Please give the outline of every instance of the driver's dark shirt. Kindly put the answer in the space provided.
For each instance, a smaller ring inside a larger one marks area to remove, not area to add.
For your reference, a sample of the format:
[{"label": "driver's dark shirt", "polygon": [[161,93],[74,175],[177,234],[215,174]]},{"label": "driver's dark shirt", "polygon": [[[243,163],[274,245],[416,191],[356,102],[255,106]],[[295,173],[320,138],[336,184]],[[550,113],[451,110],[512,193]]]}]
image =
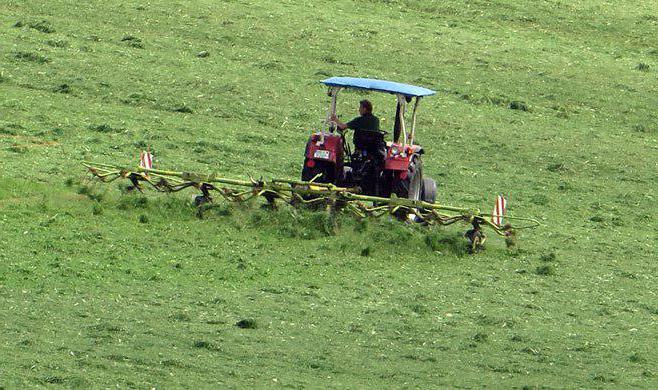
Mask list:
[{"label": "driver's dark shirt", "polygon": [[366,114],[361,116],[357,117],[350,121],[346,125],[347,127],[356,131],[362,130],[369,131],[380,131],[379,123],[379,119],[375,116],[371,114]]},{"label": "driver's dark shirt", "polygon": [[375,116],[371,114],[366,114],[355,118],[345,125],[349,128],[355,130],[354,137],[354,143],[357,150],[364,150],[377,155],[382,153],[382,149],[385,149],[385,143],[383,138],[383,134],[380,130],[379,123],[379,119]]}]

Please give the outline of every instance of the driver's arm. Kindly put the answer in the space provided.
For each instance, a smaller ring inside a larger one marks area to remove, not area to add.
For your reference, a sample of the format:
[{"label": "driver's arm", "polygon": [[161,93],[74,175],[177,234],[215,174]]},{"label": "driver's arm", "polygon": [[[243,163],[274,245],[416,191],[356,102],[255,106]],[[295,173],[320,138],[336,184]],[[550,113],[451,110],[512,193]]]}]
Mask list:
[{"label": "driver's arm", "polygon": [[346,130],[344,129],[348,128],[348,124],[346,124],[338,119],[338,118],[334,113],[331,117],[331,120],[336,123],[337,127],[341,130]]}]

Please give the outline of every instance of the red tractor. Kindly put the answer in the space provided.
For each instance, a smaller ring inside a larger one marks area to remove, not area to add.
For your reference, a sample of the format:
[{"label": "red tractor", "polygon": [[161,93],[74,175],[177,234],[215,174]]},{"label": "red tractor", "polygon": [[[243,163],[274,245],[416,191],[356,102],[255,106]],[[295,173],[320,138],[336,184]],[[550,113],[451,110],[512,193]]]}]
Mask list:
[{"label": "red tractor", "polygon": [[[344,77],[332,77],[321,82],[330,88],[331,103],[325,127],[321,130],[312,134],[306,146],[305,158],[302,174],[302,181],[313,181],[323,183],[332,183],[342,187],[359,187],[362,193],[366,195],[389,198],[393,194],[400,197],[434,203],[436,196],[436,182],[429,178],[423,177],[423,168],[421,156],[424,152],[422,147],[414,144],[414,139],[417,108],[422,97],[436,94],[430,89],[383,80]],[[366,142],[357,142],[353,154],[343,132],[331,118],[335,117],[337,96],[340,91],[347,88],[352,89],[384,92],[397,95],[397,107],[392,142],[383,142],[388,132],[382,131],[361,132],[367,137]],[[414,105],[411,123],[411,130],[407,131],[404,117],[406,105],[414,100]]]}]

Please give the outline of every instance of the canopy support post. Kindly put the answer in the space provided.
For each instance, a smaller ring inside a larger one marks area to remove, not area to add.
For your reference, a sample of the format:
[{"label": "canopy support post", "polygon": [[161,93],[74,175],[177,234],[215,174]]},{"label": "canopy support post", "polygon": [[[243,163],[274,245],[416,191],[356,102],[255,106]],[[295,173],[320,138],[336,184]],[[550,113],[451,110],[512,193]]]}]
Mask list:
[{"label": "canopy support post", "polygon": [[412,115],[412,126],[410,134],[409,145],[413,145],[416,123],[416,115],[417,111],[420,101],[421,97],[419,96],[417,97],[416,97]]},{"label": "canopy support post", "polygon": [[335,131],[336,127],[337,127],[336,123],[331,120],[331,117],[336,114],[337,96],[341,88],[339,87],[330,87],[328,93],[331,98],[331,102],[323,128],[324,133],[328,125],[331,132]]},{"label": "canopy support post", "polygon": [[399,121],[399,127],[402,131],[403,143],[402,153],[406,150],[407,140],[408,142],[408,137],[405,126],[405,122],[404,118],[406,102],[406,96],[401,94],[397,94],[397,100],[399,111],[399,116],[395,115]]}]

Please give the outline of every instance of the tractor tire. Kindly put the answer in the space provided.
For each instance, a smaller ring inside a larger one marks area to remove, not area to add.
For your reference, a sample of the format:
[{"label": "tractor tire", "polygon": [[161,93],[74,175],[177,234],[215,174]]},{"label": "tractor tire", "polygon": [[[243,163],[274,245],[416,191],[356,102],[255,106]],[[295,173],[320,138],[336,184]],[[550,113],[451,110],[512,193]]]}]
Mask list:
[{"label": "tractor tire", "polygon": [[[314,183],[330,183],[335,184],[335,166],[331,163],[320,161],[315,161],[315,165],[312,167],[308,167],[305,162],[302,170],[301,181],[309,182],[318,176],[314,181]],[[326,206],[321,202],[309,204],[306,206],[314,210]],[[318,198],[318,196],[310,195],[302,195],[302,199],[305,201],[310,201]],[[298,203],[296,199],[293,198],[292,203],[294,204]]]},{"label": "tractor tire", "polygon": [[305,162],[302,170],[301,181],[310,181],[318,175],[321,175],[314,182],[321,183],[334,183],[335,179],[335,168],[333,164],[320,161],[316,161],[314,167],[308,167]]},{"label": "tractor tire", "polygon": [[414,157],[409,165],[407,172],[407,178],[402,180],[394,180],[392,190],[398,197],[414,200],[421,200],[423,186],[422,173],[422,162],[419,157]]},{"label": "tractor tire", "polygon": [[435,181],[430,178],[422,178],[422,189],[421,198],[424,202],[433,203],[436,201],[437,186]]},{"label": "tractor tire", "polygon": [[[392,192],[401,198],[406,198],[412,200],[421,200],[422,198],[423,187],[422,172],[422,161],[419,156],[414,156],[408,167],[406,179],[401,180],[397,179],[393,181]],[[406,221],[417,222],[418,218],[413,212],[400,209],[394,214],[400,221]]]}]

